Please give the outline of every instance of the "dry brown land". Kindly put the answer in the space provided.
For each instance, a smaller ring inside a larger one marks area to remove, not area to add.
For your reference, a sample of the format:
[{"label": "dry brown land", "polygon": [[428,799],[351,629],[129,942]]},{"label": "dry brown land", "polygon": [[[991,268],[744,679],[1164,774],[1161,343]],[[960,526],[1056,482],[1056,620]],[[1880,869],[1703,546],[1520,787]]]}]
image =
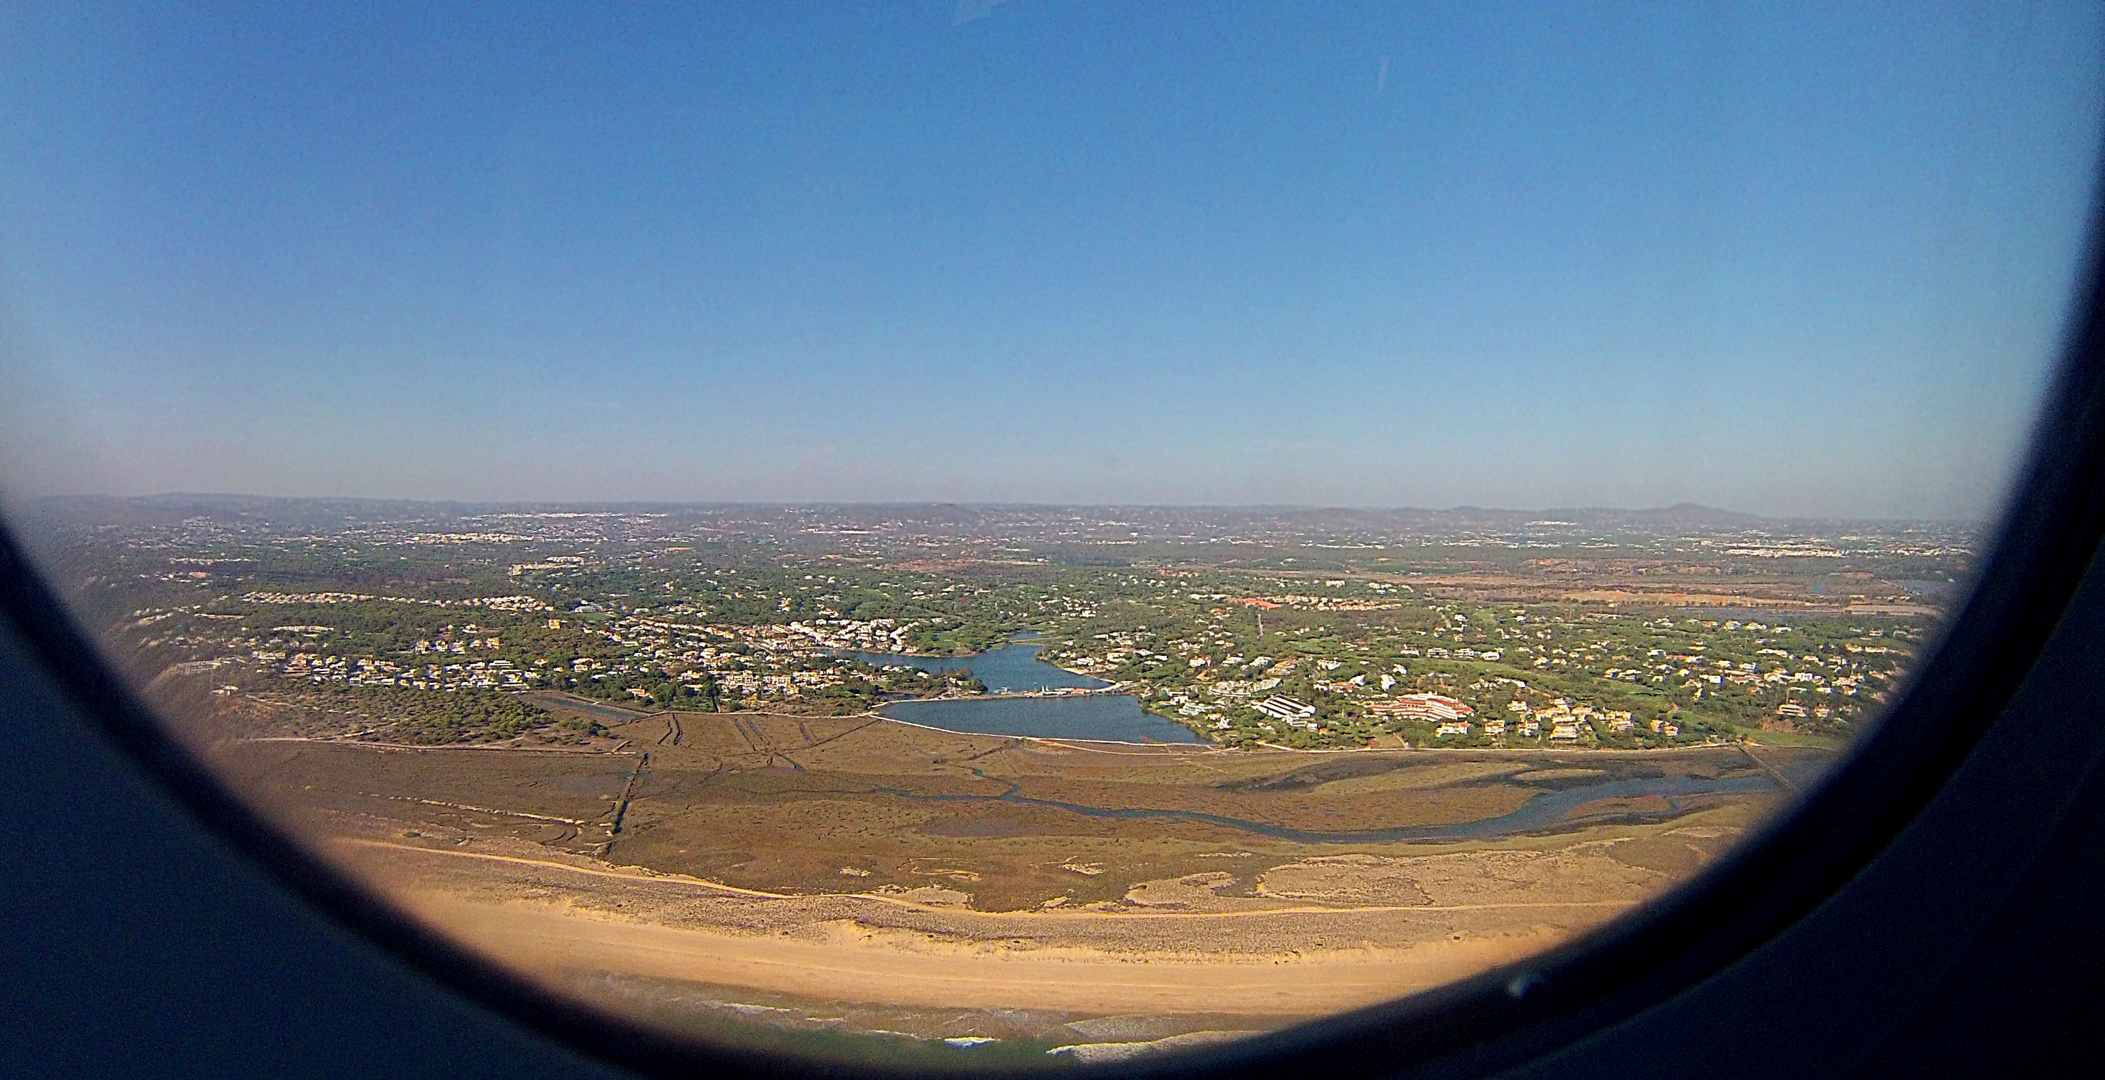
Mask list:
[{"label": "dry brown land", "polygon": [[[1816,594],[1806,581],[1785,576],[1732,579],[1726,586],[1713,574],[1682,574],[1669,564],[1617,561],[1615,565],[1587,567],[1583,572],[1575,566],[1440,571],[1410,574],[1375,571],[1267,571],[1271,577],[1319,579],[1341,577],[1410,586],[1420,596],[1487,602],[1570,603],[1653,608],[1746,608],[1843,615],[1851,609],[1852,597]],[[1866,579],[1861,596],[1905,597],[1905,591],[1885,582]],[[1932,614],[1934,609],[1920,608],[1922,614]]]},{"label": "dry brown land", "polygon": [[[596,750],[420,749],[292,740],[224,742],[212,755],[222,769],[376,890],[512,968],[668,1024],[727,1009],[780,1024],[843,1024],[929,1035],[1092,1042],[1091,1031],[1164,1036],[1202,1030],[1255,1030],[1384,1000],[1495,966],[1579,934],[1685,879],[1778,804],[1777,793],[1598,799],[1576,805],[1552,832],[1484,839],[1333,841],[1267,834],[1251,825],[1311,833],[1448,825],[1506,815],[1542,792],[1605,778],[1756,776],[1762,767],[1737,749],[1628,753],[1413,751],[1312,754],[1054,742],[953,734],[873,719],[688,713],[631,720]],[[1771,750],[1767,763],[1789,765],[1806,751]]]}]

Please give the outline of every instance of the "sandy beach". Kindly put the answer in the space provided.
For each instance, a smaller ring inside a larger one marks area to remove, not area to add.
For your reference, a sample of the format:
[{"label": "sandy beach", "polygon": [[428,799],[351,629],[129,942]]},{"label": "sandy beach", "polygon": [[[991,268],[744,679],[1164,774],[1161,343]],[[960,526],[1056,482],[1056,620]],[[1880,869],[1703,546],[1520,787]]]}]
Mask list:
[{"label": "sandy beach", "polygon": [[441,893],[404,898],[416,914],[517,970],[550,977],[602,972],[751,988],[820,999],[948,1008],[1039,1008],[1081,1013],[1220,1013],[1267,1017],[1314,1016],[1367,1005],[1463,977],[1554,944],[1558,936],[1545,932],[1394,948],[1346,949],[1276,957],[1197,960],[1076,948],[1022,952],[870,934],[849,923],[831,924],[823,941],[714,932],[639,921],[621,921],[549,905],[477,903]]},{"label": "sandy beach", "polygon": [[[274,741],[225,745],[216,760],[276,798],[282,817],[376,894],[511,971],[655,1023],[719,1038],[750,1028],[1038,1042],[1093,1042],[1100,1028],[1153,1039],[1263,1030],[1394,999],[1512,962],[1584,933],[1661,893],[1734,841],[1773,794],[1564,798],[1562,788],[1636,777],[1643,783],[1725,782],[1760,770],[1737,752],[1568,757],[1503,753],[1235,754],[1195,747],[1116,752],[849,719],[728,716],[638,720],[615,731],[629,742],[593,753],[517,753]],[[1323,830],[1374,824],[1435,827],[1508,813],[1537,796],[1571,803],[1554,832],[1441,840],[1310,841]]]}]

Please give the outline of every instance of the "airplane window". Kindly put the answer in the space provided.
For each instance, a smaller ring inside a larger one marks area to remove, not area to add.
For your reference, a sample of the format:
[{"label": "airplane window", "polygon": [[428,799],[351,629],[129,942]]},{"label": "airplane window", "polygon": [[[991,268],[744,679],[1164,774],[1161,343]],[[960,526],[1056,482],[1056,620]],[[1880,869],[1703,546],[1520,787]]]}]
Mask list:
[{"label": "airplane window", "polygon": [[0,475],[8,527],[113,673],[218,787],[375,904],[528,986],[677,1040],[888,1069],[1071,1068],[1229,1046],[1478,976],[1617,926],[1720,863],[1834,773],[1933,655],[1985,558],[2061,346],[2099,155],[2101,12],[2090,4],[1313,7],[948,1],[783,8],[77,7],[9,12],[0,50]]}]

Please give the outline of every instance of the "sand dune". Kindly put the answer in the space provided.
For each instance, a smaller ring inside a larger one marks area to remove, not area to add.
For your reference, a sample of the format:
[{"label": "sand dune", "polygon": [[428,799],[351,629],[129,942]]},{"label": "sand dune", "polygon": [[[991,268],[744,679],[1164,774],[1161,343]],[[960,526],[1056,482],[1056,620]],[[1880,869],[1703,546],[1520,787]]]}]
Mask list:
[{"label": "sand dune", "polygon": [[399,897],[417,915],[518,970],[551,977],[593,971],[732,985],[824,998],[961,1008],[1016,1007],[1095,1012],[1204,1012],[1269,1016],[1321,1014],[1369,1004],[1466,976],[1554,944],[1545,933],[1434,943],[1398,949],[1348,949],[1268,958],[1207,961],[1073,949],[1010,951],[906,941],[837,924],[824,941],[712,932],[639,921],[617,920],[546,904],[470,901],[453,894],[421,893]]}]

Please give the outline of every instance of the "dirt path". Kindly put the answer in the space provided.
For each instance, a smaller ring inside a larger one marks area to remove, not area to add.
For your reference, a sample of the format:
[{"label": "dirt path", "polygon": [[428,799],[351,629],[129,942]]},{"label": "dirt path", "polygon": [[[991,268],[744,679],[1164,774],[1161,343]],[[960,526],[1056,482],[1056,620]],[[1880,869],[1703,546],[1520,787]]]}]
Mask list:
[{"label": "dirt path", "polygon": [[633,769],[629,774],[622,790],[617,798],[609,828],[608,838],[598,847],[597,854],[603,857],[610,853],[615,842],[622,832],[627,813],[637,787],[650,764],[651,754],[646,752],[640,755]]},{"label": "dirt path", "polygon": [[1795,793],[1799,790],[1797,785],[1771,764],[1758,756],[1744,742],[1739,744],[1739,748],[1746,757],[1778,783],[1785,791]]}]

